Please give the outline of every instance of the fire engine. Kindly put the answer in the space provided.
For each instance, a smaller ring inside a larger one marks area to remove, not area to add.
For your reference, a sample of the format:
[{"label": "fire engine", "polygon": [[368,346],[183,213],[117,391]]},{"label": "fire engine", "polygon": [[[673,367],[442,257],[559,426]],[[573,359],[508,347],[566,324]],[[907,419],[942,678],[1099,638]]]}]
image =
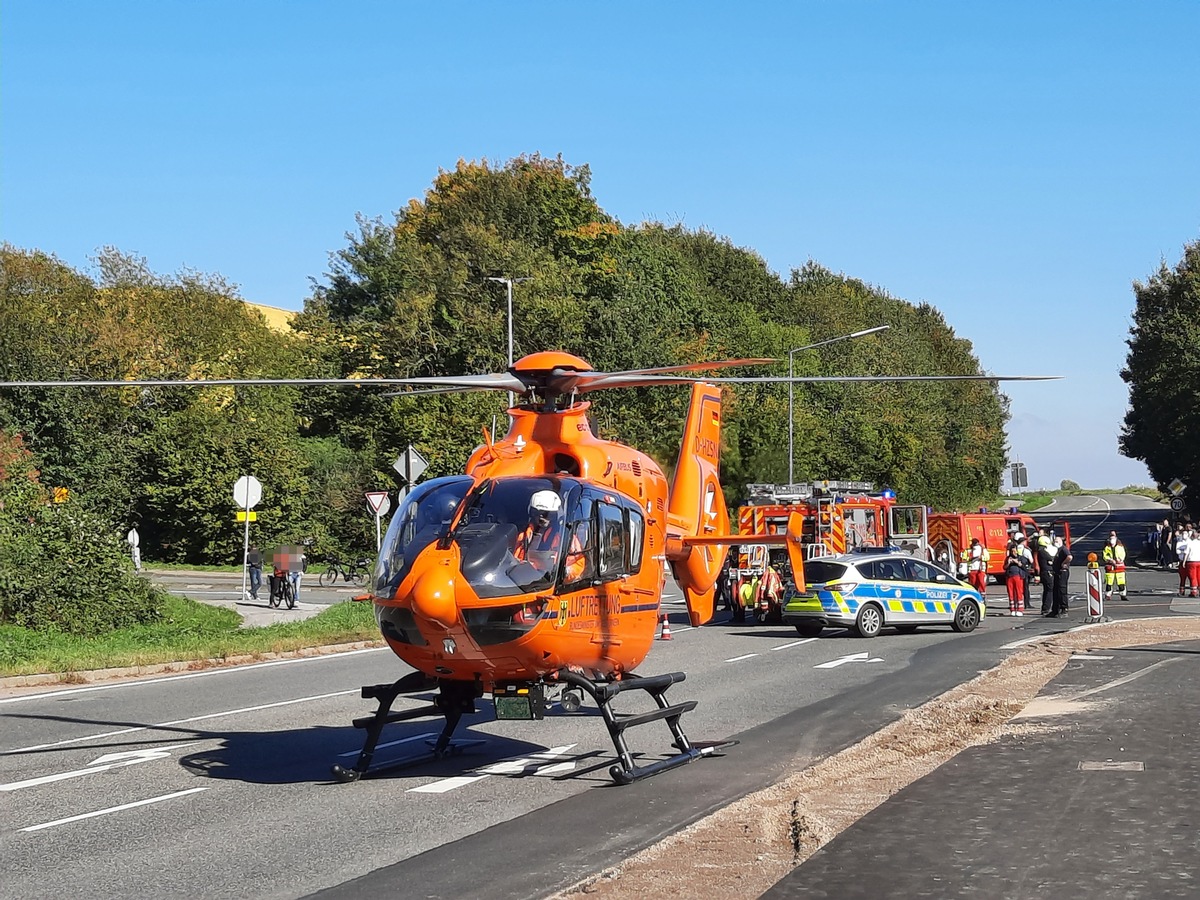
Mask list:
[{"label": "fire engine", "polygon": [[[824,480],[810,483],[786,484],[751,484],[747,486],[748,500],[738,511],[738,533],[784,534],[790,513],[799,512],[803,517],[803,546],[806,559],[849,552],[862,548],[894,546],[922,558],[930,558],[925,506],[898,505],[893,491],[876,492],[871,482]],[[736,559],[731,560],[729,575],[736,618],[744,617],[745,607],[738,604],[740,587],[761,578],[770,564],[782,577],[785,589],[778,602],[754,603],[754,611],[759,621],[779,621],[783,601],[791,586],[791,574],[785,551],[758,544],[739,545]]]},{"label": "fire engine", "polygon": [[[981,509],[979,513],[936,513],[928,517],[928,536],[933,560],[954,573],[964,548],[968,548],[973,537],[989,550],[987,576],[996,583],[1002,583],[1005,579],[1003,568],[1007,544],[1013,533],[1019,532],[1025,535],[1031,550],[1036,551],[1036,539],[1042,526],[1027,514],[1016,512],[990,512]],[[1063,537],[1066,547],[1070,548],[1070,529],[1067,521],[1058,521],[1046,524],[1053,533]],[[1035,573],[1037,556],[1034,551]]]}]

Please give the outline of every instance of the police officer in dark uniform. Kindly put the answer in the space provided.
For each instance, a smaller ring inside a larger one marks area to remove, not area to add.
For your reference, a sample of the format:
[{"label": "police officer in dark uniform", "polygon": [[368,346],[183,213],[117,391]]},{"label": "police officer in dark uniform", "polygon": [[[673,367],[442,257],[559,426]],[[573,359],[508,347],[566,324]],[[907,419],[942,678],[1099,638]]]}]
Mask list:
[{"label": "police officer in dark uniform", "polygon": [[1055,579],[1054,564],[1058,548],[1055,547],[1053,539],[1047,526],[1043,526],[1037,539],[1035,549],[1038,565],[1038,571],[1043,589],[1041,611],[1041,616],[1050,616],[1053,611],[1055,603]]}]

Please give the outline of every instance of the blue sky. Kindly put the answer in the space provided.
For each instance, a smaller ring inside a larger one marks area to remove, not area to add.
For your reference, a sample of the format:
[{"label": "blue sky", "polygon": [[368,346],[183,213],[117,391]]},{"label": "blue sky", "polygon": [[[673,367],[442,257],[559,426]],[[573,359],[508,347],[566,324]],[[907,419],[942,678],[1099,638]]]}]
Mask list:
[{"label": "blue sky", "polygon": [[1131,282],[1179,260],[1184,243],[1200,238],[1199,2],[638,3],[156,2],[6,0],[0,8],[0,240],[46,251],[82,269],[103,245],[143,255],[158,273],[188,268],[222,274],[256,302],[298,309],[360,213],[388,217],[460,158],[501,160],[532,151],[591,166],[597,202],[624,223],[657,220],[710,230],[757,252],[782,276],[811,259],[913,302],[933,303],[992,373],[1065,374],[1064,381],[1011,386],[1010,452],[1028,466],[1031,486],[1055,486],[1066,477],[1092,487],[1150,482],[1144,466],[1115,452],[1128,394],[1120,377],[1133,302]]}]

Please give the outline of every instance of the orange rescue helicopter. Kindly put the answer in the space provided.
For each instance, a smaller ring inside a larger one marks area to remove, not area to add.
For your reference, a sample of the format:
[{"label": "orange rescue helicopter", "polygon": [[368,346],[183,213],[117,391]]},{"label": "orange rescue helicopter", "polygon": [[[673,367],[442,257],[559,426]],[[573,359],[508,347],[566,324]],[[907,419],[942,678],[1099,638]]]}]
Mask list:
[{"label": "orange rescue helicopter", "polygon": [[[505,373],[405,379],[254,379],[0,383],[0,387],[290,385],[402,386],[412,392],[496,390],[520,394],[503,440],[488,435],[469,458],[464,475],[437,478],[414,487],[392,517],[379,554],[370,595],[383,638],[397,656],[416,670],[391,684],[363,686],[362,696],[379,701],[376,713],[353,721],[367,736],[353,767],[332,766],[338,781],[353,782],[368,772],[385,725],[431,715],[446,720],[429,754],[377,766],[389,769],[461,751],[468,742],[451,742],[458,723],[489,692],[500,719],[541,719],[555,692],[564,711],[578,710],[585,693],[597,703],[618,757],[609,774],[621,785],[684,764],[727,745],[691,743],[679,721],[698,701],[671,704],[665,695],[670,686],[686,679],[682,671],[643,677],[634,673],[653,646],[667,564],[684,594],[691,624],[698,627],[713,617],[715,583],[730,545],[747,541],[787,547],[797,588],[803,591],[802,516],[793,513],[784,534],[732,535],[719,477],[721,426],[720,384],[753,382],[958,381],[1040,380],[1049,376],[832,376],[699,378],[688,373],[777,362],[771,359],[740,359],[607,373],[566,352],[544,351],[524,356]],[[657,462],[633,448],[594,436],[580,395],[601,389],[690,383],[691,397],[678,459],[670,484]],[[625,739],[626,729],[662,719],[669,727],[677,753],[638,767]],[[617,713],[611,702],[627,690],[648,692],[656,705],[645,713]],[[429,706],[392,712],[397,697],[438,690]]]}]

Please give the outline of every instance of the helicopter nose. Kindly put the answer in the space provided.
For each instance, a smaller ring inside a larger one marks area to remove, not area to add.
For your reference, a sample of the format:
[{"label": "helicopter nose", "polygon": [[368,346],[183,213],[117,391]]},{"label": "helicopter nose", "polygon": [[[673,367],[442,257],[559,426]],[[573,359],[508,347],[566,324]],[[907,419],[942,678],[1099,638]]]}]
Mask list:
[{"label": "helicopter nose", "polygon": [[455,603],[454,580],[452,573],[446,566],[434,566],[424,572],[414,586],[412,596],[413,611],[422,617],[448,629],[454,625],[457,619],[457,608]]}]

